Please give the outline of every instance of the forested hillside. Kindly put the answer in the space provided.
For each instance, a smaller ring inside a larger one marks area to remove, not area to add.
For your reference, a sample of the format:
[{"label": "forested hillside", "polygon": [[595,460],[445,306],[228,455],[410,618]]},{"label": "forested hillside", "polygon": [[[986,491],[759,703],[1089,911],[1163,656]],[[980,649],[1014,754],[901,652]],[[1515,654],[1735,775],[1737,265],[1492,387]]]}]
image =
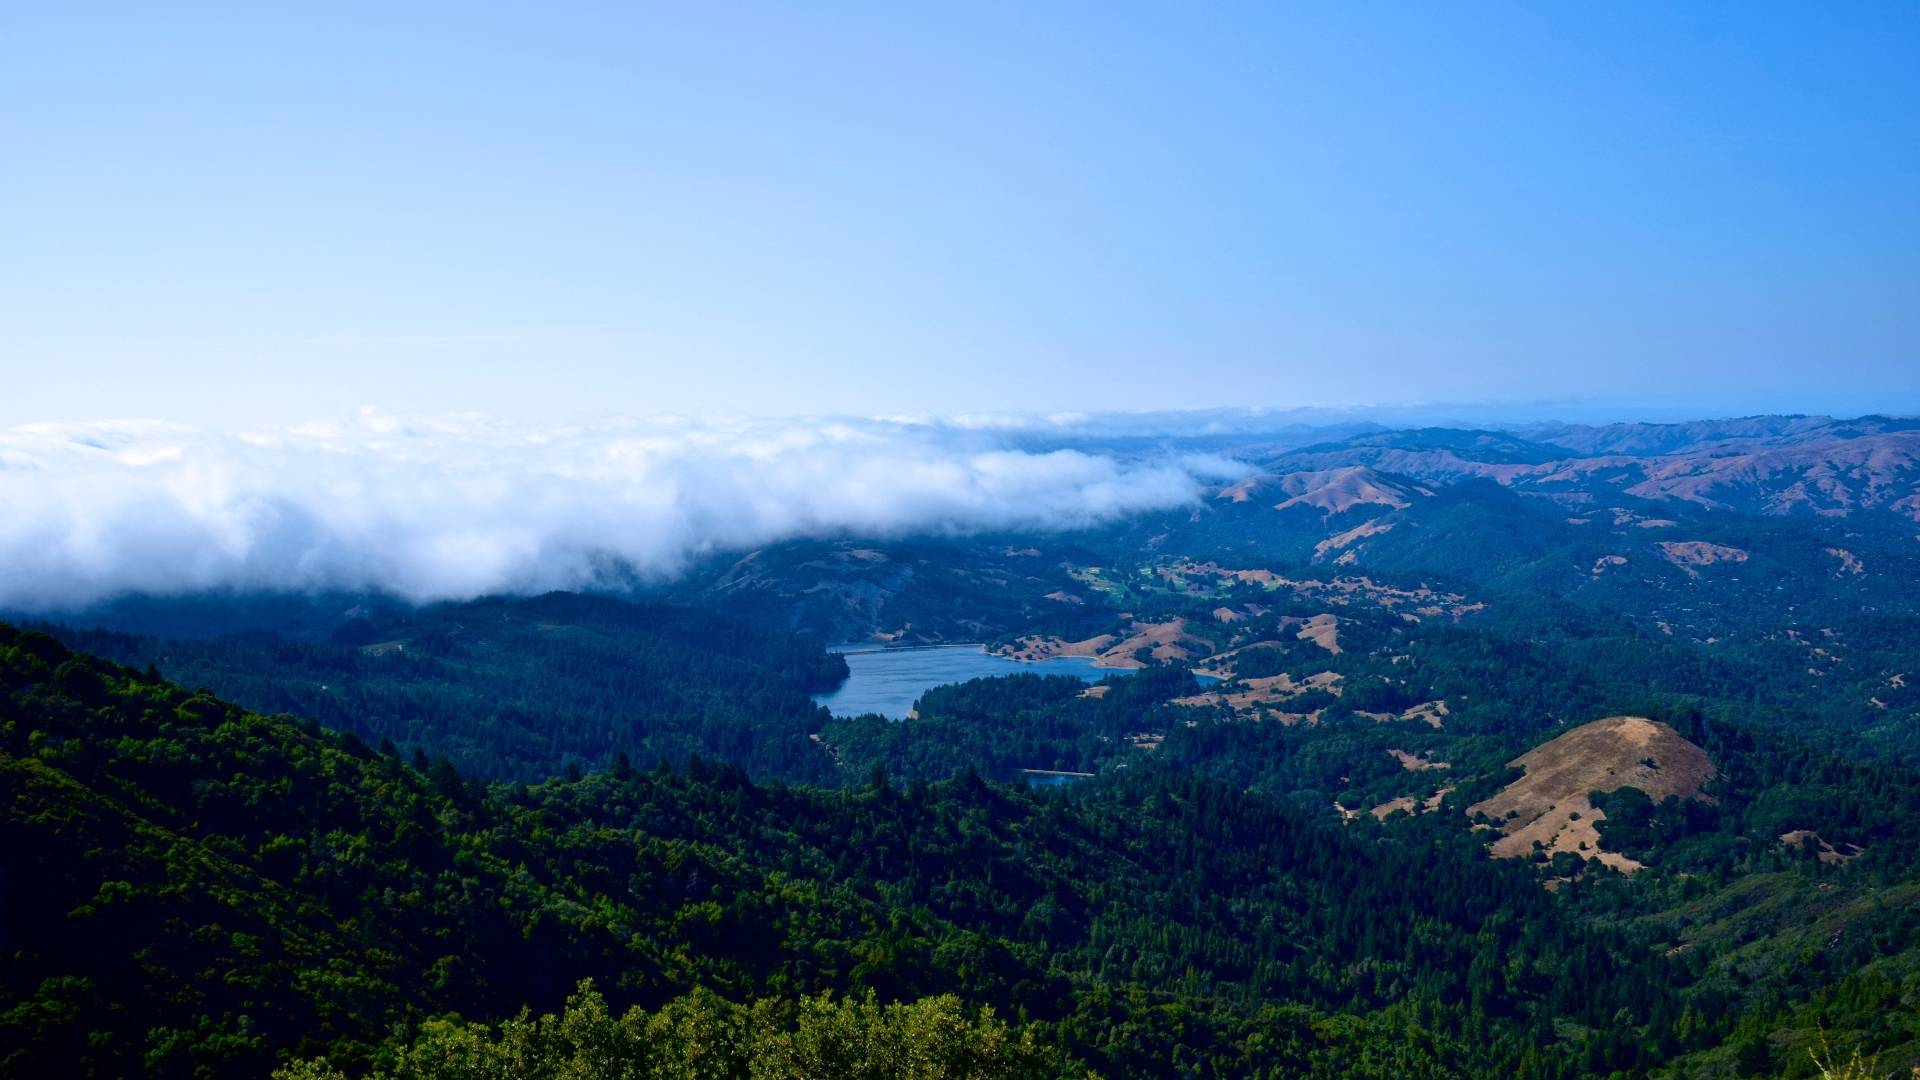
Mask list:
[{"label": "forested hillside", "polygon": [[[1161,753],[1081,788],[1042,795],[963,774],[934,784],[875,778],[839,792],[753,783],[741,768],[693,759],[687,769],[637,768],[625,760],[583,778],[488,788],[439,761],[424,770],[311,724],[262,716],[66,649],[44,635],[7,629],[0,638],[5,810],[4,1066],[10,1075],[247,1073],[322,1055],[349,1074],[407,1068],[391,1055],[401,1043],[455,1037],[426,1020],[451,1013],[477,1022],[554,1009],[587,977],[614,1009],[725,1010],[683,995],[706,990],[764,1012],[774,1032],[821,990],[972,1012],[990,1005],[1058,1069],[1107,1075],[1570,1076],[1654,1071],[1684,1054],[1793,1054],[1764,1036],[1817,1018],[1835,1037],[1914,1038],[1885,1007],[1915,965],[1911,815],[1861,823],[1865,855],[1837,864],[1750,839],[1776,827],[1786,780],[1845,821],[1852,796],[1896,808],[1920,805],[1913,775],[1841,765],[1716,730],[1710,718],[1675,718],[1739,778],[1704,819],[1660,806],[1620,815],[1626,846],[1674,865],[1630,880],[1595,868],[1549,891],[1528,861],[1488,860],[1482,842],[1452,813],[1339,820],[1193,765],[1205,761],[1285,774],[1312,748],[1263,747],[1248,724],[1205,724],[1171,733]],[[1011,693],[1047,700],[1049,683],[1013,681]],[[1812,955],[1800,919],[1825,921]]]},{"label": "forested hillside", "polygon": [[604,768],[621,750],[649,763],[657,756],[683,762],[691,753],[721,758],[761,775],[817,780],[831,776],[830,762],[807,739],[826,719],[807,694],[832,687],[846,676],[845,663],[805,635],[763,630],[730,617],[572,593],[524,599],[495,599],[414,609],[393,605],[358,605],[339,613],[302,611],[273,630],[251,628],[210,636],[181,635],[176,621],[146,610],[117,622],[170,627],[176,636],[58,628],[72,645],[135,667],[153,665],[176,681],[209,689],[263,712],[293,714],[361,737],[447,757],[463,772],[486,779],[536,780],[575,767]]}]

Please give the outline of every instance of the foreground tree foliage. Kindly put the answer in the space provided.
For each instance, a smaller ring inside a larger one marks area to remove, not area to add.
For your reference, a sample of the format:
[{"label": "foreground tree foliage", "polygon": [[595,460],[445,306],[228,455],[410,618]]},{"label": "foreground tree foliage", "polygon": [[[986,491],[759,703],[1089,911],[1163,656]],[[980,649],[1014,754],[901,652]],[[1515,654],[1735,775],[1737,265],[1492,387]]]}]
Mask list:
[{"label": "foreground tree foliage", "polygon": [[[1035,1042],[1031,1029],[1017,1035],[988,1008],[969,1010],[953,995],[883,1005],[872,996],[835,999],[829,994],[737,1005],[708,992],[694,992],[650,1012],[636,1007],[616,1016],[592,984],[584,981],[560,1013],[534,1018],[525,1013],[496,1025],[430,1020],[394,1060],[367,1073],[368,1080],[480,1080],[508,1076],[524,1080],[662,1080],[697,1077],[719,1080],[804,1080],[821,1076],[862,1080],[1035,1080],[1056,1075],[1053,1055]],[[318,1059],[276,1070],[275,1080],[349,1080],[349,1075]]]}]

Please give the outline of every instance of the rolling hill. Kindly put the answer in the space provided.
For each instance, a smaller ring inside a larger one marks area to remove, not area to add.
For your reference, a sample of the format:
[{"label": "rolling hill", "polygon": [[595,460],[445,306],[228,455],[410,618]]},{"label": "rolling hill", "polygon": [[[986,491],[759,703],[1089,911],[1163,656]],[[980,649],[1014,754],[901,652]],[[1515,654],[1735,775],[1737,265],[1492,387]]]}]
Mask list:
[{"label": "rolling hill", "polygon": [[1702,798],[1702,788],[1718,774],[1707,754],[1666,725],[1638,717],[1611,717],[1581,725],[1507,763],[1526,772],[1494,796],[1465,808],[1469,817],[1485,816],[1502,835],[1492,846],[1494,856],[1527,857],[1537,851],[1548,857],[1564,851],[1623,870],[1639,869],[1639,864],[1619,853],[1604,850],[1596,825],[1606,817],[1589,799],[1589,794],[1634,787],[1656,802],[1669,798]]}]

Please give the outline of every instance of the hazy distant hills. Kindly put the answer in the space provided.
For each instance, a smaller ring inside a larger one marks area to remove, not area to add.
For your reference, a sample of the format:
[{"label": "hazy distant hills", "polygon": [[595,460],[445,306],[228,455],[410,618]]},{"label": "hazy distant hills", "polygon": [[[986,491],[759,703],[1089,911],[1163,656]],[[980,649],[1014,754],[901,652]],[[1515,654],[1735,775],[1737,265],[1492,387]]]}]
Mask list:
[{"label": "hazy distant hills", "polygon": [[1620,423],[1605,425],[1558,424],[1525,426],[1514,429],[1520,435],[1582,454],[1662,455],[1712,449],[1732,445],[1793,445],[1920,429],[1920,418],[1869,416],[1846,420],[1820,416],[1793,416],[1773,415],[1724,420],[1709,420],[1678,423]]},{"label": "hazy distant hills", "polygon": [[1920,522],[1920,421],[1871,417],[1845,421],[1822,418],[1766,417],[1732,421],[1539,428],[1521,434],[1433,429],[1371,433],[1282,454],[1262,462],[1263,471],[1281,479],[1361,466],[1437,484],[1484,478],[1527,493],[1549,495],[1573,505],[1619,497],[1687,503],[1710,509],[1769,514],[1812,513],[1840,516],[1881,508]]},{"label": "hazy distant hills", "polygon": [[1131,601],[1084,585],[1093,568],[1122,568],[1117,577],[1147,573],[1170,560],[1214,561],[1233,570],[1386,577],[1408,584],[1444,582],[1473,591],[1562,595],[1642,618],[1659,631],[1708,638],[1771,616],[1815,618],[1812,612],[1910,610],[1920,556],[1920,419],[1773,416],[1673,424],[1541,425],[1503,430],[1434,427],[1339,432],[1340,437],[1273,454],[1252,441],[1238,447],[1252,471],[1178,510],[1140,514],[1090,531],[1014,535],[822,538],[720,556],[665,589],[667,597],[846,639],[903,643],[985,639],[1050,623],[1066,636],[1093,632],[1099,610]]},{"label": "hazy distant hills", "polygon": [[[1079,641],[1139,601],[1111,586],[1181,558],[1243,572],[1389,577],[1408,585],[1431,582],[1476,595],[1514,591],[1576,598],[1645,620],[1660,631],[1710,638],[1773,613],[1910,610],[1920,563],[1920,418],[1760,416],[1695,422],[1383,428],[1375,424],[1234,426],[1217,418],[1166,433],[1053,432],[1049,447],[1126,455],[1201,453],[1239,461],[1245,470],[1173,509],[1142,511],[1078,530],[1020,529],[983,534],[959,529],[816,535],[761,547],[715,549],[676,576],[633,586],[654,599],[701,607],[838,641],[913,643],[986,640],[1038,630]],[[343,594],[319,597],[202,595],[158,601],[133,598],[75,616],[78,621],[169,637],[204,637],[268,626],[301,637],[325,636],[346,610],[384,610],[379,597]],[[1096,571],[1105,575],[1104,592],[1086,583]]]}]

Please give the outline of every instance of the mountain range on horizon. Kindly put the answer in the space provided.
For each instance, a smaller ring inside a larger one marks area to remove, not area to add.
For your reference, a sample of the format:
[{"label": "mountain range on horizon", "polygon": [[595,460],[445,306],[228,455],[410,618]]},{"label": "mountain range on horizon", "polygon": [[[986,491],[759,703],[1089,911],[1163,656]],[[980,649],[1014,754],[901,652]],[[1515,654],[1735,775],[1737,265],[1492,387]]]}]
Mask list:
[{"label": "mountain range on horizon", "polygon": [[[1106,471],[1056,479],[1039,472],[1020,496],[1032,503],[1017,530],[1071,537],[1198,507],[1205,516],[1241,503],[1320,509],[1331,517],[1361,505],[1405,511],[1444,488],[1450,499],[1471,498],[1473,481],[1568,510],[1603,508],[1650,517],[1707,513],[1846,519],[1876,535],[1920,520],[1920,418],[1777,415],[1676,423],[1526,424],[1504,429],[1300,427],[1221,433],[1173,425],[1155,436],[1101,434],[1095,418],[1073,419],[1066,434],[974,434],[957,443],[915,443],[916,462],[897,469],[888,438],[821,450],[811,427],[769,433],[799,449],[724,448],[710,465],[698,440],[661,460],[680,474],[660,513],[621,522],[619,512],[579,536],[516,538],[513,529],[563,529],[574,518],[607,516],[589,502],[634,496],[621,487],[553,492],[555,525],[498,520],[499,508],[447,504],[447,514],[476,517],[471,535],[487,546],[514,545],[518,570],[476,568],[466,593],[539,591],[563,580],[600,581],[599,588],[669,590],[702,563],[755,550],[755,533],[783,542],[958,537],[1004,530],[1009,519],[982,510],[992,472],[964,480],[937,510],[916,494],[911,470],[977,471],[1001,445],[1023,469],[1046,470],[1065,451]],[[253,489],[234,486],[225,503],[182,504],[179,531],[207,533],[236,552],[229,568],[169,567],[192,553],[180,546],[141,554],[138,576],[112,565],[84,570],[89,553],[24,544],[16,551],[14,587],[0,576],[0,610],[76,612],[117,594],[177,594],[216,589],[372,592],[399,570],[372,570],[394,556],[379,545],[433,544],[408,558],[459,566],[458,536],[412,538],[411,511],[367,487],[383,474],[463,499],[475,467],[521,473],[505,445],[476,444],[464,472],[404,474],[440,438],[429,429],[407,439],[425,440],[395,462],[334,452],[324,458],[331,471],[307,480],[305,458],[291,458],[285,472],[252,472]],[[48,430],[35,438],[68,448],[56,453],[17,448],[4,463],[29,511],[66,481],[89,477],[124,479],[124,492],[88,480],[66,506],[49,505],[43,530],[80,519],[110,542],[119,517],[206,469],[232,473],[232,461],[165,437],[107,442],[82,430]],[[800,476],[824,471],[887,476],[895,506],[860,508],[862,480],[845,489],[794,487]],[[746,504],[794,499],[763,525],[730,526]],[[289,590],[249,565],[265,558],[314,580]],[[313,501],[316,485],[366,493],[366,506]],[[620,484],[622,441],[588,449],[605,456],[606,484]],[[538,468],[511,482],[532,489],[545,482]],[[654,544],[647,531],[665,526],[683,535]],[[343,527],[329,518],[389,516]],[[637,460],[635,484],[660,466]],[[1209,460],[1199,473],[1187,461],[1198,452]],[[725,486],[702,488],[717,474]],[[405,576],[437,576],[423,567]]]}]

